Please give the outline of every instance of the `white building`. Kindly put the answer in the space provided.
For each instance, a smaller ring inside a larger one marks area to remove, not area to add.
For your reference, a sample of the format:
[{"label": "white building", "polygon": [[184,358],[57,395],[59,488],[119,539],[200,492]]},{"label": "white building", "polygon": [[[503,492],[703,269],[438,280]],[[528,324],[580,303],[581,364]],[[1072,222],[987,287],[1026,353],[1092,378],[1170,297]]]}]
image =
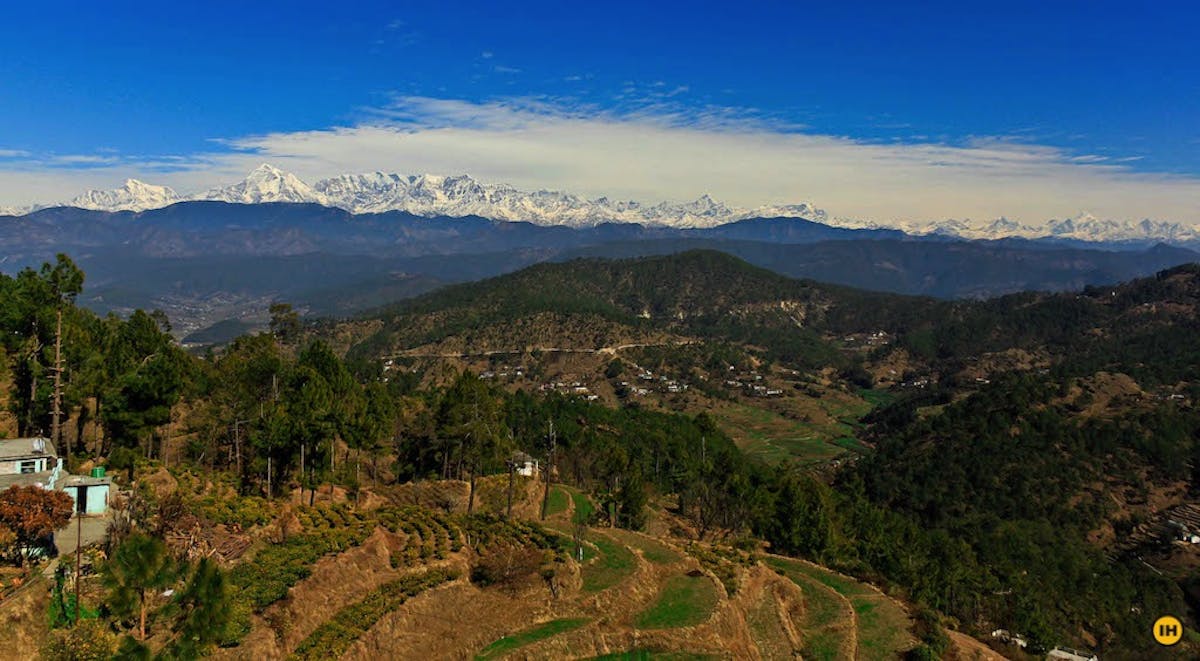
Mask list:
[{"label": "white building", "polygon": [[62,460],[57,457],[53,444],[49,439],[37,437],[0,440],[0,490],[15,485],[34,485],[49,489],[56,489],[63,472]]},{"label": "white building", "polygon": [[539,473],[539,461],[527,453],[518,451],[511,457],[510,461],[514,468],[516,474],[527,477],[536,477]]}]

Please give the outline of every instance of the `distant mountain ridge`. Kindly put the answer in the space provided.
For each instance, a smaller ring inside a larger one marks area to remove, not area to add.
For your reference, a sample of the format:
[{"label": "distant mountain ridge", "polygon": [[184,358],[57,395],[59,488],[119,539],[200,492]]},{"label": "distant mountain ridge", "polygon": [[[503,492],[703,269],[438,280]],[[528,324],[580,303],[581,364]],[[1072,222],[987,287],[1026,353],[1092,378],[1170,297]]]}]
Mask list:
[{"label": "distant mountain ridge", "polygon": [[[633,201],[618,201],[602,197],[591,200],[576,194],[544,190],[525,192],[508,185],[482,183],[466,175],[455,176],[386,174],[381,172],[343,175],[318,181],[311,186],[292,174],[264,163],[248,174],[244,181],[185,197],[166,187],[154,186],[132,179],[114,191],[89,191],[59,206],[101,211],[147,211],[186,201],[217,201],[240,204],[287,203],[312,203],[360,214],[400,211],[423,217],[481,217],[495,220],[531,222],[540,225],[560,225],[572,227],[592,227],[606,223],[632,223],[682,228],[712,227],[749,218],[776,217],[802,218],[824,223],[828,221],[827,213],[808,204],[766,205],[751,209],[732,208],[705,195],[692,202],[648,205]],[[47,206],[1,210],[10,215],[24,215]]]},{"label": "distant mountain ridge", "polygon": [[[754,208],[733,208],[705,194],[692,202],[647,204],[635,201],[612,200],[606,197],[591,199],[573,193],[543,190],[523,192],[509,185],[482,183],[467,175],[447,176],[430,174],[408,175],[382,173],[346,174],[310,183],[266,163],[253,170],[242,182],[182,197],[172,189],[131,179],[112,192],[92,190],[58,206],[104,211],[148,211],[187,201],[218,201],[237,204],[308,203],[341,209],[356,215],[400,211],[418,216],[460,218],[472,216],[503,221],[523,221],[545,226],[592,227],[608,223],[625,223],[678,228],[710,228],[752,218],[800,218],[833,227],[900,231],[910,235],[992,240],[1016,238],[1061,242],[1153,245],[1158,242],[1196,247],[1200,244],[1200,229],[1183,223],[1149,219],[1133,220],[1103,219],[1084,212],[1068,218],[1052,219],[1041,225],[1023,224],[1004,217],[985,221],[951,219],[928,221],[873,221],[834,216],[810,203],[765,205]],[[24,215],[48,205],[25,208],[0,208],[0,215]]]},{"label": "distant mountain ridge", "polygon": [[900,223],[892,224],[835,219],[830,223],[842,227],[860,229],[894,229],[916,236],[942,236],[972,240],[996,240],[1014,238],[1092,243],[1139,243],[1143,244],[1164,243],[1175,245],[1194,245],[1200,241],[1200,228],[1181,223],[1144,219],[1137,221],[1102,219],[1085,211],[1069,218],[1051,219],[1041,226],[1020,223],[1004,217],[984,222],[953,219],[921,223]]}]

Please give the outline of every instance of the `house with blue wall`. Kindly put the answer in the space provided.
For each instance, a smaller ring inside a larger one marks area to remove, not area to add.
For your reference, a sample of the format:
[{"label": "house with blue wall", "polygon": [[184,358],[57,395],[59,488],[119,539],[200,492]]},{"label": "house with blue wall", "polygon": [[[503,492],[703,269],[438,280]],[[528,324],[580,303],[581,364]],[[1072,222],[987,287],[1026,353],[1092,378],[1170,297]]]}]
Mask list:
[{"label": "house with blue wall", "polygon": [[0,490],[17,485],[62,490],[75,501],[75,512],[87,515],[101,515],[107,512],[112,486],[112,480],[106,477],[103,468],[94,469],[90,476],[72,475],[65,471],[62,459],[57,456],[55,447],[50,439],[38,437],[0,440]]}]

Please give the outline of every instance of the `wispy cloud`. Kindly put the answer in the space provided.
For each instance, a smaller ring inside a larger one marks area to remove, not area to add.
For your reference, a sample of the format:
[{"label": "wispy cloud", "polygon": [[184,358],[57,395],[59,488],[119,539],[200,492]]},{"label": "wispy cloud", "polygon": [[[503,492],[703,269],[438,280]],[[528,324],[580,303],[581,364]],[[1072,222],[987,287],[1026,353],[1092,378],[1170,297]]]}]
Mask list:
[{"label": "wispy cloud", "polygon": [[30,152],[24,150],[8,149],[0,149],[0,158],[21,158],[30,156]]},{"label": "wispy cloud", "polygon": [[57,155],[49,157],[46,161],[51,164],[65,166],[92,166],[113,164],[119,161],[118,157],[110,155],[86,154],[70,154],[66,155]]},{"label": "wispy cloud", "polygon": [[[312,131],[274,133],[221,140],[222,151],[138,160],[128,157],[105,167],[76,172],[47,168],[23,168],[21,173],[0,162],[0,204],[28,202],[25,187],[35,183],[41,200],[66,198],[105,173],[116,186],[122,177],[157,171],[153,180],[187,192],[238,179],[259,162],[268,161],[310,180],[345,172],[374,171],[469,173],[485,181],[506,182],[522,188],[547,188],[647,201],[692,199],[706,192],[735,205],[811,201],[835,214],[881,221],[1004,216],[1031,223],[1088,210],[1100,216],[1127,219],[1147,217],[1200,223],[1200,178],[1136,171],[1120,158],[1076,153],[1007,137],[976,136],[962,141],[871,141],[813,133],[800,126],[747,109],[712,106],[684,106],[665,99],[645,98],[606,108],[561,98],[518,98],[476,103],[458,100],[401,96],[385,107],[372,109],[359,124]],[[44,191],[58,187],[56,196],[47,198]]]}]

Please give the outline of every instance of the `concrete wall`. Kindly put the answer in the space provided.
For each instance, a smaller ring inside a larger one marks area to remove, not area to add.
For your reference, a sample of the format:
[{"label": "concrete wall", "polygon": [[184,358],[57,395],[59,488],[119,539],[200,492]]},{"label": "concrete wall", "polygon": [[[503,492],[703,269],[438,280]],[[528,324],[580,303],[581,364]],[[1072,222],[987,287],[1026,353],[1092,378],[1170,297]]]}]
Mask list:
[{"label": "concrete wall", "polygon": [[[12,475],[21,473],[20,468],[22,462],[27,460],[5,460],[0,462],[0,475]],[[39,457],[32,460],[36,462],[34,472],[44,472],[54,469],[49,457]]]},{"label": "concrete wall", "polygon": [[105,484],[101,485],[77,486],[68,486],[64,490],[72,499],[75,503],[74,508],[78,510],[78,489],[87,489],[87,507],[86,514],[103,514],[107,511],[107,507],[109,495],[110,485]]}]

